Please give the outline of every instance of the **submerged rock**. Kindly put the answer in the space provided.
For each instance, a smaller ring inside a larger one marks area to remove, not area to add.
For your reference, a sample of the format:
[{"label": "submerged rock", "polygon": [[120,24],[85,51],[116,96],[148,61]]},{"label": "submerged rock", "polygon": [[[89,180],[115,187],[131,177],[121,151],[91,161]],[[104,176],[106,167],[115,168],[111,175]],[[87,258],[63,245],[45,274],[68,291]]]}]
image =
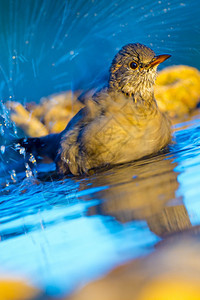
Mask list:
[{"label": "submerged rock", "polygon": [[20,280],[16,279],[0,279],[0,299],[3,300],[22,300],[35,299],[39,299],[38,296],[41,295],[39,290],[36,288],[32,286],[25,281]]}]

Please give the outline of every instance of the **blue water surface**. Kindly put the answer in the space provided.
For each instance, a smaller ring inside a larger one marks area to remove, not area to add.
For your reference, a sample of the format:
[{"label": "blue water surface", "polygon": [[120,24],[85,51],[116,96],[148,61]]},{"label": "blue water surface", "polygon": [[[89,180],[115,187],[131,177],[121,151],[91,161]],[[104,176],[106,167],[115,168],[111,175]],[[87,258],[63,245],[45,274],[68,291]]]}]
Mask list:
[{"label": "blue water surface", "polygon": [[[1,273],[28,279],[51,294],[66,293],[78,286],[86,284],[90,280],[97,278],[107,272],[113,267],[133,258],[142,256],[154,250],[154,246],[161,240],[167,236],[186,229],[190,229],[200,223],[199,195],[200,145],[199,131],[200,121],[198,113],[186,122],[179,125],[174,134],[175,142],[170,148],[170,152],[136,162],[106,170],[84,178],[77,178],[73,177],[56,180],[49,176],[39,180],[34,175],[27,177],[23,174],[17,173],[14,182],[7,176],[7,186],[2,187],[1,193],[0,218],[1,226],[0,259]],[[168,222],[172,224],[169,229],[162,220],[167,211]],[[37,170],[47,171],[50,166],[40,165]],[[4,175],[1,179],[2,185],[6,178]],[[177,217],[178,226],[173,225]]]}]

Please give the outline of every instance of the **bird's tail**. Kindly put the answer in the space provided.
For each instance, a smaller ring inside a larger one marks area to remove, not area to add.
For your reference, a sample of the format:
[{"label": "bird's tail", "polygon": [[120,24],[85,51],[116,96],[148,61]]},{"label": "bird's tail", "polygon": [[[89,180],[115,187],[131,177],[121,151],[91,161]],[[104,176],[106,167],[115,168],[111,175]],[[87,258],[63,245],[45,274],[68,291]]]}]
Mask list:
[{"label": "bird's tail", "polygon": [[0,156],[0,160],[4,163],[4,167],[9,170],[10,169],[20,169],[24,167],[24,162],[35,162],[40,161],[44,158],[49,158],[54,161],[57,155],[61,138],[60,134],[51,134],[43,137],[33,138],[23,138],[14,140],[13,142],[6,146],[1,146],[0,149],[1,151]]},{"label": "bird's tail", "polygon": [[31,138],[24,138],[16,140],[15,143],[16,147],[22,148],[21,149],[21,151],[25,151],[27,155],[28,154],[33,154],[36,158],[39,157],[43,158],[44,157],[48,157],[53,160],[55,160],[59,146],[60,142],[60,134],[51,134],[43,137]]}]

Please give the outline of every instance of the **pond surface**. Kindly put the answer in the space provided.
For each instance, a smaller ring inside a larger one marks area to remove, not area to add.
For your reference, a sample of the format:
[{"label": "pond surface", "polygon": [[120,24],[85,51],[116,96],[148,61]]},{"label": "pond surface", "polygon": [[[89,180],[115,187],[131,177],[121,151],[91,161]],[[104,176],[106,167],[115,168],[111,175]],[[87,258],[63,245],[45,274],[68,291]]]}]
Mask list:
[{"label": "pond surface", "polygon": [[[200,224],[200,206],[199,202],[200,186],[200,113],[198,109],[191,117],[174,125],[174,142],[170,147],[169,152],[125,165],[117,166],[85,178],[71,177],[60,180],[55,180],[46,174],[46,179],[38,180],[29,174],[23,179],[24,174],[16,174],[13,180],[13,173],[7,181],[7,186],[2,187],[0,209],[0,254],[1,273],[30,279],[35,284],[51,294],[65,293],[79,286],[108,272],[111,268],[132,258],[140,257],[155,250],[155,245],[170,235],[186,230],[187,231]],[[49,170],[55,166],[46,164],[38,166],[39,175]],[[1,182],[5,182],[6,178],[2,175]]]}]

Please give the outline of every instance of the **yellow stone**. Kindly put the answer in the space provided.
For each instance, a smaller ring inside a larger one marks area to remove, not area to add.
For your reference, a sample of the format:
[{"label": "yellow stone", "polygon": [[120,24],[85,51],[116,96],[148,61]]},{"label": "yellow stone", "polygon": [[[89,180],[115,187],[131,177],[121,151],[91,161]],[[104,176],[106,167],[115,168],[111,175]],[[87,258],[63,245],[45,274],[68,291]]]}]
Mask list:
[{"label": "yellow stone", "polygon": [[39,290],[38,290],[35,288],[22,281],[18,280],[11,280],[1,279],[0,282],[0,299],[3,300],[24,300],[33,299],[33,297],[35,297],[39,295]]},{"label": "yellow stone", "polygon": [[[42,98],[39,104],[32,107],[31,111],[26,110],[20,103],[12,102],[8,102],[7,105],[11,110],[11,118],[16,124],[20,128],[29,136],[39,137],[51,133],[56,133],[62,131],[66,126],[70,120],[84,105],[76,99],[81,92],[74,93],[68,91],[63,93],[53,95],[47,98]],[[195,68],[188,66],[179,65],[166,68],[159,72],[154,89],[157,102],[160,109],[168,114],[172,118],[183,116],[196,108],[198,103],[200,100],[200,72]]]},{"label": "yellow stone", "polygon": [[195,68],[187,66],[180,65],[166,68],[161,71],[158,76],[154,90],[155,90],[155,97],[157,101],[159,108],[163,111],[167,112],[170,117],[179,117],[184,115],[188,113],[195,108],[200,100],[200,72]]}]

